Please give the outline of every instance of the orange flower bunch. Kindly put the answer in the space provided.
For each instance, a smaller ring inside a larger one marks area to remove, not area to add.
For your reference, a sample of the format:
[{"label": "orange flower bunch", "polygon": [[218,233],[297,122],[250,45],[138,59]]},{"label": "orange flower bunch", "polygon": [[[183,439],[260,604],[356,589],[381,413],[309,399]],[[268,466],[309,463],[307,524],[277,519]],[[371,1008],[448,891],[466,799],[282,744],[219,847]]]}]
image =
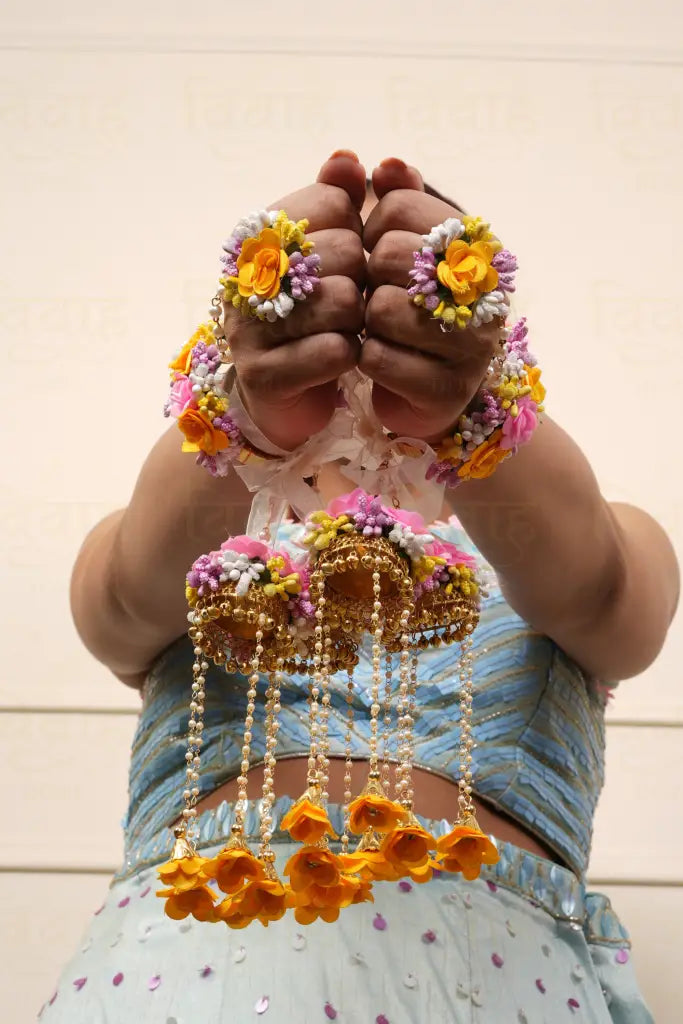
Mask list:
[{"label": "orange flower bunch", "polygon": [[482,831],[473,815],[468,815],[456,823],[451,831],[437,841],[437,861],[435,866],[442,870],[454,873],[462,873],[465,879],[470,880],[478,878],[483,864],[490,865],[496,864],[500,858],[495,846]]}]

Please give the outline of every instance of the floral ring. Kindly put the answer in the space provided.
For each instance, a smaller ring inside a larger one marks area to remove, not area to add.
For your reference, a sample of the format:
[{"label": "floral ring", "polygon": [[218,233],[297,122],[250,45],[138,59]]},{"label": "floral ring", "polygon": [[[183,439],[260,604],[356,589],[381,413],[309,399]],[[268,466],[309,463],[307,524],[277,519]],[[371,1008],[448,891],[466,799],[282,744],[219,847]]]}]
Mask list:
[{"label": "floral ring", "polygon": [[517,260],[490,231],[490,225],[479,218],[464,216],[462,220],[455,217],[449,218],[422,237],[423,247],[414,253],[414,263],[409,275],[408,295],[414,304],[425,309],[444,331],[482,326],[498,317],[505,319],[510,311],[508,293],[513,292]]},{"label": "floral ring", "polygon": [[320,257],[313,252],[314,245],[305,235],[309,222],[304,219],[294,223],[283,210],[256,211],[239,221],[231,235],[223,244],[222,264],[224,272],[220,279],[224,302],[231,305],[246,317],[253,317],[273,323],[288,316],[297,302],[305,301],[320,283]]}]

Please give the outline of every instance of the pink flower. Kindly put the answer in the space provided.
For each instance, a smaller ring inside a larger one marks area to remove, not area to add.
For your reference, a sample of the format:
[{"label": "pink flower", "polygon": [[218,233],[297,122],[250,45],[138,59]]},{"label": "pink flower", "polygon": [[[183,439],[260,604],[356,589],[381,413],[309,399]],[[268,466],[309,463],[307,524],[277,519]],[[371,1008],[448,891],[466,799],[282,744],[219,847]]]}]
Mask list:
[{"label": "pink flower", "polygon": [[477,565],[477,561],[474,557],[460,549],[455,545],[441,539],[441,538],[437,538],[427,546],[427,554],[441,556],[447,559],[447,564],[454,565],[464,565],[472,569],[476,569]]},{"label": "pink flower", "polygon": [[247,535],[241,535],[229,538],[221,544],[221,551],[229,550],[241,554],[245,554],[248,558],[258,560],[264,563],[273,556],[274,552],[263,543]]},{"label": "pink flower", "polygon": [[328,505],[326,511],[331,517],[336,518],[344,514],[352,516],[361,509],[360,499],[364,497],[369,501],[373,498],[361,488],[356,488],[354,491],[340,496],[332,500]]},{"label": "pink flower", "polygon": [[414,534],[422,534],[426,532],[426,527],[422,516],[418,513],[405,510],[401,508],[386,508],[387,514],[400,523],[407,526],[412,530]]},{"label": "pink flower", "polygon": [[512,449],[529,441],[536,427],[538,420],[536,413],[537,404],[527,397],[523,397],[518,402],[518,416],[508,415],[502,427],[503,438],[500,442],[500,448],[505,450]]},{"label": "pink flower", "polygon": [[198,408],[194,400],[192,390],[192,386],[189,379],[186,375],[176,372],[174,376],[174,383],[172,384],[168,401],[168,408],[170,415],[178,418],[187,407]]}]

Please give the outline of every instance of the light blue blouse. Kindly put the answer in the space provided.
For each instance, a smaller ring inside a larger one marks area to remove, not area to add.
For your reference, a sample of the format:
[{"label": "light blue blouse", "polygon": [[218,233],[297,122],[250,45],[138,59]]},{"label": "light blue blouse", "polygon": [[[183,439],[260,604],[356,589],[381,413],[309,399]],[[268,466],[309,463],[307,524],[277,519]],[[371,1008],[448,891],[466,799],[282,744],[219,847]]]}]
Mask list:
[{"label": "light blue blouse", "polygon": [[[519,822],[555,852],[559,860],[583,879],[589,857],[594,812],[604,779],[604,692],[549,638],[533,630],[512,610],[493,581],[482,604],[480,622],[473,636],[473,760],[475,794]],[[141,850],[178,817],[185,775],[185,743],[194,651],[188,637],[181,637],[161,654],[146,680],[142,712],[133,744],[130,772],[129,805],[124,823],[127,862],[139,857]],[[419,652],[418,718],[415,727],[415,764],[452,779],[458,774],[457,719],[459,645]],[[246,685],[244,676],[213,667],[207,672],[201,779],[202,797],[239,773]],[[278,757],[307,753],[307,716],[308,676],[290,676],[282,690]],[[355,673],[353,757],[368,758],[371,664],[369,643],[364,644]],[[342,672],[332,681],[329,738],[330,755],[344,755],[346,722],[346,677]],[[264,757],[263,705],[257,703],[251,752],[257,761]],[[436,524],[435,533],[477,555],[465,534],[452,524]],[[277,543],[290,546],[299,527],[284,523]]]}]

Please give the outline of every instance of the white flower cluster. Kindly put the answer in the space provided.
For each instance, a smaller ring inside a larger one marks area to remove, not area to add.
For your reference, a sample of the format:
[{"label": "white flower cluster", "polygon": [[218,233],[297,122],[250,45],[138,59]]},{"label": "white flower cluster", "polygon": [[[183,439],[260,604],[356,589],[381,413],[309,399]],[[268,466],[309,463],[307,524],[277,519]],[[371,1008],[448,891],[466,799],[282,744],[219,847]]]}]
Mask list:
[{"label": "white flower cluster", "polygon": [[458,431],[462,437],[464,443],[463,448],[468,452],[472,451],[485,441],[496,428],[494,424],[488,423],[483,424],[473,422],[469,416],[463,414],[458,422]]},{"label": "white flower cluster", "polygon": [[196,395],[208,392],[215,389],[216,379],[215,373],[209,373],[207,364],[199,363],[195,370],[191,369],[187,375],[192,387],[192,392]]},{"label": "white flower cluster", "polygon": [[436,252],[444,252],[454,239],[459,239],[463,234],[465,229],[463,223],[457,218],[453,217],[445,220],[442,224],[433,227],[428,235],[421,236],[425,246]]},{"label": "white flower cluster", "polygon": [[265,565],[258,561],[251,561],[247,555],[229,550],[224,550],[221,554],[221,563],[222,571],[219,579],[221,583],[232,581],[237,583],[235,590],[236,596],[245,596],[252,581],[256,581],[265,570]]},{"label": "white flower cluster", "polygon": [[231,237],[222,244],[224,251],[236,254],[240,247],[236,244],[249,238],[258,236],[264,228],[272,225],[277,217],[279,211],[269,211],[262,210],[252,212],[240,220],[235,227]]},{"label": "white flower cluster", "polygon": [[390,542],[403,549],[412,561],[424,556],[426,545],[434,539],[429,534],[415,534],[412,529],[408,525],[400,523],[396,523],[388,535],[387,538]]},{"label": "white flower cluster", "polygon": [[287,317],[294,307],[295,303],[291,296],[282,290],[276,297],[271,300],[261,301],[259,297],[255,295],[250,296],[248,300],[249,305],[254,308],[258,316],[264,318],[269,322],[275,322],[279,318],[283,319]]},{"label": "white flower cluster", "polygon": [[485,293],[475,302],[469,326],[476,328],[483,324],[491,322],[495,317],[507,317],[510,308],[506,294],[501,290],[497,289],[492,291]]}]

